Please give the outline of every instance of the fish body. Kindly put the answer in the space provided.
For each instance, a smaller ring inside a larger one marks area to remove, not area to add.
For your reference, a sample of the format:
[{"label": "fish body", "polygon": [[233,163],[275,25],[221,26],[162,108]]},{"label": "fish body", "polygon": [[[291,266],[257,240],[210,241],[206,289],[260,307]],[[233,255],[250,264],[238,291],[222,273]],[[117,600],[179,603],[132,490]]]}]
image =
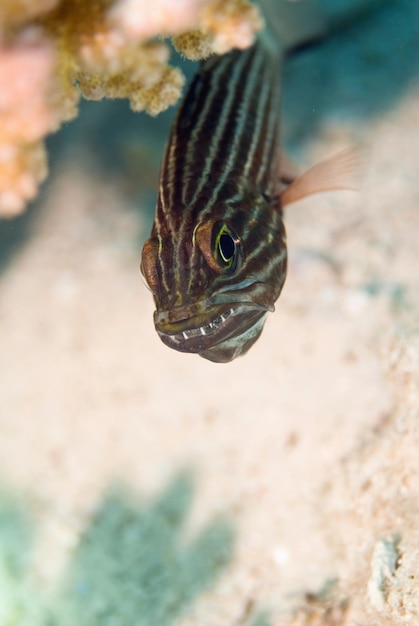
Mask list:
[{"label": "fish body", "polygon": [[226,55],[214,56],[203,62],[191,85],[174,122],[163,159],[156,215],[150,239],[145,244],[142,257],[142,271],[153,293],[156,305],[154,320],[157,332],[165,344],[180,351],[196,353],[215,362],[228,362],[248,350],[261,333],[267,312],[271,311],[285,281],[287,257],[285,234],[280,203],[278,115],[280,57],[268,40],[260,38],[254,46],[244,51],[234,50]]},{"label": "fish body", "polygon": [[304,175],[293,193],[293,183],[283,193],[280,175],[279,123],[279,77],[282,54],[264,33],[251,48],[211,57],[202,63],[190,86],[173,124],[163,159],[158,200],[151,236],[144,244],[141,269],[155,300],[154,322],[157,333],[167,346],[183,352],[195,353],[214,362],[228,362],[247,351],[261,334],[267,313],[272,311],[285,281],[287,265],[287,251],[282,206],[309,193]]}]

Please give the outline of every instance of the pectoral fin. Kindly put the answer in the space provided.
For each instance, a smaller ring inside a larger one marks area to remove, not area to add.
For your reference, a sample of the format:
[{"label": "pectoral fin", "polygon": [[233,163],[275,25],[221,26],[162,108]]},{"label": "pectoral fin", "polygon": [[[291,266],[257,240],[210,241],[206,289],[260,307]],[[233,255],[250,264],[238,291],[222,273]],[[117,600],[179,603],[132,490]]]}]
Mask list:
[{"label": "pectoral fin", "polygon": [[312,194],[333,190],[341,190],[345,189],[358,190],[362,180],[361,171],[361,163],[363,150],[351,147],[342,151],[323,161],[315,165],[291,183],[281,194],[281,204],[283,207]]}]

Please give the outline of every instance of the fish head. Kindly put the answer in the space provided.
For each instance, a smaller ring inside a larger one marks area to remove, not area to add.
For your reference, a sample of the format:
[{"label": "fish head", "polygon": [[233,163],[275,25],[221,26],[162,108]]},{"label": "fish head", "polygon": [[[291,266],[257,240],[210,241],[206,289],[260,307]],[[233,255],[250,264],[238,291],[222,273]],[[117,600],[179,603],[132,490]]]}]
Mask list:
[{"label": "fish head", "polygon": [[154,322],[157,333],[165,345],[182,352],[195,353],[214,362],[228,362],[247,352],[261,334],[268,311],[274,311],[274,304],[285,282],[287,257],[285,233],[280,209],[259,195],[252,204],[248,200],[235,207],[223,206],[206,220],[199,220],[195,223],[178,225],[174,231],[154,226],[151,238],[143,246],[141,271],[154,297],[156,307]]},{"label": "fish head", "polygon": [[[183,352],[197,353],[213,362],[228,362],[247,352],[261,334],[267,313],[274,310],[274,304],[280,293],[286,277],[287,255],[285,231],[282,218],[282,208],[311,194],[336,189],[357,189],[360,155],[359,150],[350,148],[322,161],[294,180],[279,193],[264,194],[240,179],[236,188],[226,187],[226,198],[240,198],[236,201],[227,201],[209,210],[198,211],[198,215],[185,218],[186,207],[170,215],[170,219],[155,221],[152,234],[143,247],[141,270],[154,297],[156,308],[154,315],[155,327],[162,341],[170,347]],[[237,192],[238,188],[245,191],[242,196]]]}]

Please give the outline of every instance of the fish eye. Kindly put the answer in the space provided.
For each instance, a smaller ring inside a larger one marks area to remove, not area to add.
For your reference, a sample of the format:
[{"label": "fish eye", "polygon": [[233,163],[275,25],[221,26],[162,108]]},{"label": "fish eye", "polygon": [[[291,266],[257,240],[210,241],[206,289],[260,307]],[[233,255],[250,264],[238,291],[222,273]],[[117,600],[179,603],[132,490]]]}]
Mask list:
[{"label": "fish eye", "polygon": [[230,226],[224,223],[215,223],[212,234],[212,248],[214,257],[220,268],[229,271],[234,271],[237,266],[239,255],[240,239]]}]

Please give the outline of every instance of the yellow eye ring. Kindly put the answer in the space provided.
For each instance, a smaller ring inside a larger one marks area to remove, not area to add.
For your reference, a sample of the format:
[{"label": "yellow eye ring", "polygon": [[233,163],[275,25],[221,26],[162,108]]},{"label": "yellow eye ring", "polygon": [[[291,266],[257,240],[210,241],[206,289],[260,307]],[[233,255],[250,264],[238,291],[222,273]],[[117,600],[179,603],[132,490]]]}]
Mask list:
[{"label": "yellow eye ring", "polygon": [[240,239],[231,227],[224,223],[217,222],[214,226],[212,233],[212,249],[214,258],[220,268],[226,271],[234,271],[237,267],[239,257],[240,245]]}]

